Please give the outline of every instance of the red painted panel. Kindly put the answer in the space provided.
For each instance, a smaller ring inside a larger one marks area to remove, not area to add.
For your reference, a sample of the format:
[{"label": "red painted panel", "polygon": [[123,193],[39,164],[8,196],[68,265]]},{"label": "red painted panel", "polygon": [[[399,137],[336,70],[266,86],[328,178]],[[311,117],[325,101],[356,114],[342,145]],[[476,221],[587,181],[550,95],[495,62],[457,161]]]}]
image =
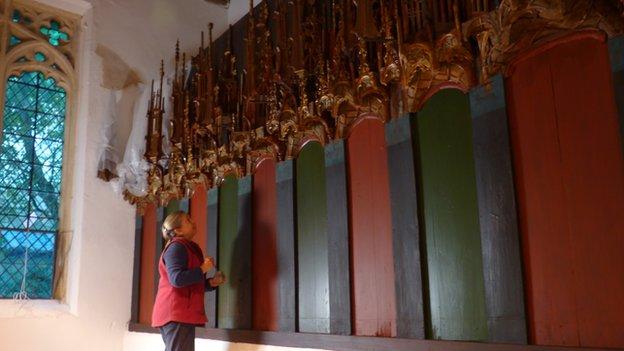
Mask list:
[{"label": "red painted panel", "polygon": [[152,310],[155,298],[156,288],[154,283],[154,279],[156,272],[156,241],[161,239],[156,237],[157,230],[156,207],[153,203],[146,207],[143,219],[142,237],[140,255],[141,253],[141,268],[139,286],[139,323],[144,324],[151,324]]},{"label": "red painted panel", "polygon": [[575,40],[565,39],[561,43],[518,62],[507,84],[508,107],[513,146],[525,270],[530,337],[533,343],[540,344],[597,347],[624,347],[624,278],[624,215],[624,159],[622,155],[606,44],[594,37],[580,36]]},{"label": "red painted panel", "polygon": [[278,331],[279,327],[278,315],[279,297],[277,254],[277,244],[276,240],[277,226],[276,162],[271,159],[266,159],[259,164],[253,177],[253,195],[252,252],[253,326],[254,330]]},{"label": "red painted panel", "polygon": [[190,200],[189,209],[191,219],[193,220],[196,226],[196,235],[193,240],[200,246],[206,255],[206,244],[208,239],[207,226],[207,191],[204,186],[198,186]]},{"label": "red painted panel", "polygon": [[371,335],[391,337],[396,335],[396,306],[393,257],[391,217],[385,132],[383,122],[377,119],[366,119],[361,121],[354,127],[347,140],[350,236],[352,287],[352,326],[354,335]]}]

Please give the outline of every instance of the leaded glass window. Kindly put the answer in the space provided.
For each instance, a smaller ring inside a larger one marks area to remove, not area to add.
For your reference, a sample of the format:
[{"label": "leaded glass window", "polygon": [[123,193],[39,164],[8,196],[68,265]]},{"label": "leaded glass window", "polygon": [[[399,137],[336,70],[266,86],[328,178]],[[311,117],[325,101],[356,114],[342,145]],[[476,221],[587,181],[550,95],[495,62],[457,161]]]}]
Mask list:
[{"label": "leaded glass window", "polygon": [[61,185],[66,98],[66,92],[57,86],[53,78],[45,78],[41,72],[25,72],[20,75],[9,77],[5,90],[4,118],[2,140],[0,147],[0,298],[10,298],[21,291],[26,292],[29,298],[52,298],[55,260],[55,246],[59,218],[58,213]]}]

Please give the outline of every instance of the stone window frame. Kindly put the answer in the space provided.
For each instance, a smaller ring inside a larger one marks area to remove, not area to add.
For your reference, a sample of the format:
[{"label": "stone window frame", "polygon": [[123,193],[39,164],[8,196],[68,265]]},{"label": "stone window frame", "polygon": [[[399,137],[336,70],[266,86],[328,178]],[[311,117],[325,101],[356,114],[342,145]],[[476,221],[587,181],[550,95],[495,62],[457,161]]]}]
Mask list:
[{"label": "stone window frame", "polygon": [[[63,88],[66,93],[65,121],[60,201],[59,206],[57,235],[55,244],[56,256],[51,300],[66,300],[69,253],[73,233],[71,211],[74,183],[73,168],[76,156],[76,113],[78,105],[78,77],[77,66],[78,46],[81,41],[80,34],[82,16],[41,3],[25,0],[0,0],[0,142],[2,138],[6,87],[9,76],[17,76],[24,72],[39,71],[47,78],[54,78],[58,87]],[[60,30],[68,34],[70,39],[67,44],[56,46],[50,44],[47,37],[38,30],[43,26],[49,27],[52,20],[60,24]],[[13,22],[13,14],[16,9],[22,16],[29,19],[29,23]],[[43,62],[36,60],[34,55],[39,52],[43,53],[47,59]],[[21,43],[10,46],[11,35],[21,39]],[[27,61],[19,60],[25,56]]]}]

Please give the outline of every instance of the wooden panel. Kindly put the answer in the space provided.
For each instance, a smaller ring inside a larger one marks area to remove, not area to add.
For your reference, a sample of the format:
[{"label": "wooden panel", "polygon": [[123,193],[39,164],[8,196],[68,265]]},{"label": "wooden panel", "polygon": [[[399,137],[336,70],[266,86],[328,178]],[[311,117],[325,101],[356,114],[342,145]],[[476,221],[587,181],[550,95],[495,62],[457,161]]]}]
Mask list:
[{"label": "wooden panel", "polygon": [[163,208],[163,220],[170,214],[180,210],[180,201],[178,200],[171,200],[167,205],[167,206]]},{"label": "wooden panel", "polygon": [[294,215],[294,189],[293,162],[289,160],[277,164],[276,178],[277,206],[277,242],[278,264],[279,298],[279,331],[295,332],[296,328],[296,307],[295,262],[295,227],[296,225]]},{"label": "wooden panel", "polygon": [[137,215],[135,219],[135,235],[134,246],[133,269],[132,291],[131,308],[131,314],[130,321],[135,323],[139,321],[139,314],[140,294],[139,290],[140,288],[141,266],[141,260],[142,242],[143,220],[142,216]]},{"label": "wooden panel", "polygon": [[231,255],[232,269],[230,273],[230,278],[236,286],[237,329],[252,329],[252,272],[251,268],[252,250],[252,180],[251,176],[247,176],[238,180],[238,234],[235,240],[233,250]]},{"label": "wooden panel", "polygon": [[[154,292],[157,292],[160,276],[158,269],[161,254],[163,250],[165,244],[165,240],[162,236],[162,228],[165,217],[166,207],[158,207],[156,210],[156,225],[155,230],[152,234],[155,238],[155,246],[156,244],[154,260],[152,263],[155,268],[154,271],[153,283],[154,287]],[[152,302],[155,301],[155,293],[154,298]]]},{"label": "wooden panel", "polygon": [[306,145],[300,153],[296,161],[296,194],[297,242],[298,320],[298,331],[305,332],[327,333],[330,331],[329,280],[327,222],[327,205],[325,179],[325,170],[324,151],[322,146],[314,141]]},{"label": "wooden panel", "polygon": [[196,235],[193,240],[201,247],[204,253],[206,253],[207,233],[207,218],[206,214],[207,198],[207,192],[204,186],[198,186],[190,200],[188,212],[196,227]]},{"label": "wooden panel", "polygon": [[[274,332],[246,330],[232,330],[197,328],[195,336],[199,339],[221,340],[231,343],[241,343],[258,345],[258,349],[268,349],[267,345],[283,347],[340,351],[384,350],[401,351],[592,351],[597,349],[593,348],[560,347],[493,343],[464,342],[458,341],[426,340],[356,336],[350,336],[323,334]],[[129,328],[131,332],[159,334],[159,330],[145,325],[130,323]],[[257,346],[249,346],[253,349]]]},{"label": "wooden panel", "polygon": [[152,310],[156,292],[156,287],[154,284],[154,276],[158,274],[155,263],[161,253],[156,250],[156,243],[162,238],[155,235],[157,228],[156,207],[151,204],[146,207],[144,217],[143,215],[142,241],[140,259],[141,272],[139,286],[139,323],[151,325]]},{"label": "wooden panel", "polygon": [[348,213],[345,158],[343,141],[339,140],[325,146],[325,163],[327,202],[328,256],[328,263],[331,268],[331,278],[329,282],[330,326],[330,333],[335,334],[349,335],[351,331],[350,284]]},{"label": "wooden panel", "polygon": [[275,161],[267,158],[258,165],[253,176],[253,184],[252,263],[253,315],[252,325],[254,330],[262,330],[275,331],[279,330],[279,290],[277,244],[277,216],[276,179]]},{"label": "wooden panel", "polygon": [[237,314],[238,310],[236,305],[238,284],[232,275],[232,254],[238,233],[238,220],[237,216],[238,204],[238,185],[235,176],[227,176],[220,187],[219,192],[219,209],[218,268],[226,274],[228,281],[217,290],[217,326],[220,328],[237,328]]},{"label": "wooden panel", "polygon": [[392,234],[392,225],[388,176],[388,164],[383,121],[376,119],[365,119],[356,125],[347,139],[347,156],[349,171],[349,187],[351,263],[352,275],[352,327],[354,335],[396,336],[396,302]]},{"label": "wooden panel", "polygon": [[473,89],[470,93],[470,101],[472,118],[474,154],[483,259],[483,266],[486,300],[486,305],[489,341],[495,342],[527,344],[527,338],[522,275],[522,266],[512,169],[503,78],[499,75],[493,78],[491,87],[487,89],[481,87]]},{"label": "wooden panel", "polygon": [[162,235],[162,228],[165,217],[165,213],[166,208],[158,207],[156,210],[156,226],[154,232],[150,235],[152,235],[156,238],[155,242],[156,246],[156,253],[153,264],[156,267],[154,271],[154,288],[156,292],[159,280],[158,263],[159,265],[160,256],[163,250],[165,243],[165,241]]},{"label": "wooden panel", "polygon": [[179,210],[183,211],[187,213],[190,213],[190,201],[188,198],[184,198],[179,200]]},{"label": "wooden panel", "polygon": [[250,218],[246,218],[250,215],[250,189],[249,178],[237,180],[232,176],[227,176],[219,191],[219,221],[218,262],[219,267],[227,276],[229,280],[218,289],[217,301],[218,305],[217,324],[219,328],[242,329],[251,329],[250,288],[250,269],[249,265],[250,259]]},{"label": "wooden panel", "polygon": [[[213,188],[207,191],[207,206],[205,210],[205,215],[207,218],[207,222],[206,231],[207,241],[205,250],[206,254],[214,258],[219,263],[217,241],[218,237],[219,205],[218,201],[219,195],[219,188]],[[208,320],[205,327],[214,328],[217,324],[217,295],[216,291],[205,293],[205,310]]]},{"label": "wooden panel", "polygon": [[416,119],[417,144],[420,166],[421,209],[422,213],[426,256],[428,295],[426,306],[430,319],[425,331],[428,338],[454,340],[487,340],[487,328],[483,274],[472,146],[472,131],[468,97],[456,89],[446,89],[435,94],[426,104]]},{"label": "wooden panel", "polygon": [[424,339],[425,336],[421,269],[417,202],[416,180],[410,123],[410,116],[405,116],[386,124],[386,138],[388,158],[388,171],[390,179],[390,194],[392,215],[393,243],[397,316],[397,337]]},{"label": "wooden panel", "polygon": [[[190,216],[196,226],[196,234],[193,239],[200,247],[205,256],[207,255],[207,240],[208,236],[207,219],[207,193],[204,186],[197,186],[190,200],[187,199],[180,203],[180,210],[186,211]],[[214,327],[216,316],[214,312],[215,304],[215,292],[204,294],[204,307],[207,318],[206,327]],[[213,274],[215,272],[209,272],[209,274]]]},{"label": "wooden panel", "polygon": [[609,39],[609,47],[610,61],[615,95],[616,103],[618,111],[620,128],[620,134],[623,151],[624,149],[624,35]]},{"label": "wooden panel", "polygon": [[624,348],[624,305],[620,304],[624,296],[624,270],[622,230],[624,223],[624,165],[606,43],[581,33],[518,63],[508,82],[508,95],[523,249],[531,341],[540,344]]}]

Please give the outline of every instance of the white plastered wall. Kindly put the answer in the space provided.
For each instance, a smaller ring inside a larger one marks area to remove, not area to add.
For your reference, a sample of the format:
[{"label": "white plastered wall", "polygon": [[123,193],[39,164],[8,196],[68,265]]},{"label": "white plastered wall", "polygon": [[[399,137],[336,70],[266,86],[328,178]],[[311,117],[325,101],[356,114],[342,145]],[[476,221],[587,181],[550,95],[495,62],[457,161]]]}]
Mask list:
[{"label": "white plastered wall", "polygon": [[101,130],[105,122],[105,110],[110,94],[101,86],[103,61],[95,52],[97,45],[103,45],[114,52],[146,82],[157,76],[160,60],[165,59],[165,67],[171,69],[176,38],[181,38],[181,50],[195,53],[199,44],[200,30],[206,30],[208,22],[215,22],[215,36],[219,35],[227,28],[227,11],[225,7],[199,0],[40,0],[41,3],[82,15],[83,19],[78,56],[79,91],[76,106],[75,122],[74,149],[73,180],[73,197],[70,204],[72,239],[68,262],[68,280],[66,302],[40,300],[21,303],[9,300],[0,300],[0,350],[66,350],[113,351],[122,350],[130,316],[131,298],[135,211],[121,196],[112,191],[111,186],[96,177],[97,165],[103,141]]}]

